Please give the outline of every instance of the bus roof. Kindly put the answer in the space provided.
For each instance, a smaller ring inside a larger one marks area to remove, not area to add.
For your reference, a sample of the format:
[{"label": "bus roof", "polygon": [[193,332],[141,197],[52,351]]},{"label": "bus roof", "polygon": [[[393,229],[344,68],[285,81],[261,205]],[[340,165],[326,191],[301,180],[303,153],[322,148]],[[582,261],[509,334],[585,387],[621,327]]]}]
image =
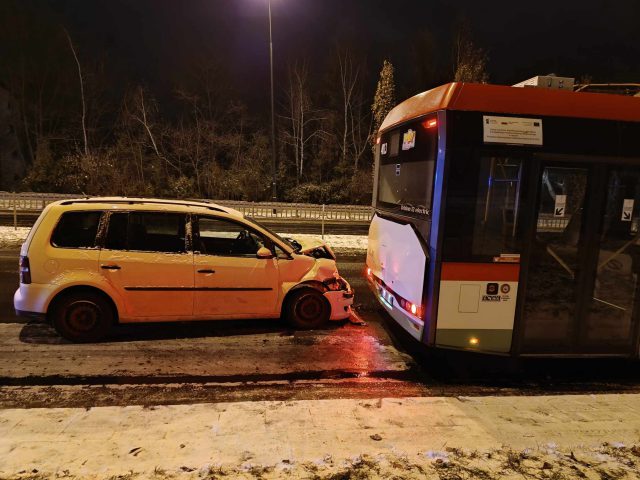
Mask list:
[{"label": "bus roof", "polygon": [[449,83],[419,94],[404,101],[391,110],[380,127],[380,132],[414,118],[440,110],[475,111],[480,112],[567,117],[640,122],[640,98],[611,94],[585,93],[539,88],[522,88],[484,84],[462,83]]}]

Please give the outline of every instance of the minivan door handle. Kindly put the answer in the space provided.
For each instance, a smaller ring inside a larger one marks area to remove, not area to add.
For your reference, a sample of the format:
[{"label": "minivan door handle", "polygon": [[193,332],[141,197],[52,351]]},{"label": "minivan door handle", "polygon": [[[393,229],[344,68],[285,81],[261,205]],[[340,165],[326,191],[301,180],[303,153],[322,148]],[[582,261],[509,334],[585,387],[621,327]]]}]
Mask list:
[{"label": "minivan door handle", "polygon": [[198,273],[207,274],[211,274],[215,273],[215,270],[209,269],[201,269],[196,272]]},{"label": "minivan door handle", "polygon": [[101,267],[102,269],[111,270],[119,270],[122,268],[118,265],[102,265]]}]

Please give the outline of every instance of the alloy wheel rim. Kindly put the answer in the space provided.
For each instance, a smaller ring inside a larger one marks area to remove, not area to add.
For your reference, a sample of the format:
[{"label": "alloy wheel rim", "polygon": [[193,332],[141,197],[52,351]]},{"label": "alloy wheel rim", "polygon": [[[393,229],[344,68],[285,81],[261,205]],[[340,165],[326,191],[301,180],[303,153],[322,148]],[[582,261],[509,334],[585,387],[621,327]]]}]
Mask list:
[{"label": "alloy wheel rim", "polygon": [[67,310],[66,318],[67,324],[73,331],[80,332],[87,332],[92,330],[97,324],[100,317],[100,313],[98,308],[94,303],[86,301],[82,301],[80,302],[74,302]]}]

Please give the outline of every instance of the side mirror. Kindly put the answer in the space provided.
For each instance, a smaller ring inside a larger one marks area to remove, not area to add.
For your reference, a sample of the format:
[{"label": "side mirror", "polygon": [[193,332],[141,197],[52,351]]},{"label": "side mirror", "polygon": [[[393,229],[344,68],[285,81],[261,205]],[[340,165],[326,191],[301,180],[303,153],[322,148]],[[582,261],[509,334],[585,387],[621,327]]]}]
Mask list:
[{"label": "side mirror", "polygon": [[260,259],[268,259],[273,258],[273,254],[271,250],[265,247],[260,247],[262,248],[259,248],[256,254],[256,257]]}]

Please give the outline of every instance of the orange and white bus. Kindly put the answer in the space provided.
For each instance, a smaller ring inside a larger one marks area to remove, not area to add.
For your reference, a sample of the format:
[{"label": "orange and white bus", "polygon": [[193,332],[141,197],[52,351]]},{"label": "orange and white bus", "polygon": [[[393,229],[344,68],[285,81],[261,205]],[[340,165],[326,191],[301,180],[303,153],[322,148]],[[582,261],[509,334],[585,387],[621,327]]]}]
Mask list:
[{"label": "orange and white bus", "polygon": [[373,200],[375,214],[370,225],[366,275],[382,306],[397,323],[426,346],[515,355],[598,355],[638,357],[640,333],[640,98],[535,88],[450,83],[413,97],[396,106],[387,116],[378,133]]}]

